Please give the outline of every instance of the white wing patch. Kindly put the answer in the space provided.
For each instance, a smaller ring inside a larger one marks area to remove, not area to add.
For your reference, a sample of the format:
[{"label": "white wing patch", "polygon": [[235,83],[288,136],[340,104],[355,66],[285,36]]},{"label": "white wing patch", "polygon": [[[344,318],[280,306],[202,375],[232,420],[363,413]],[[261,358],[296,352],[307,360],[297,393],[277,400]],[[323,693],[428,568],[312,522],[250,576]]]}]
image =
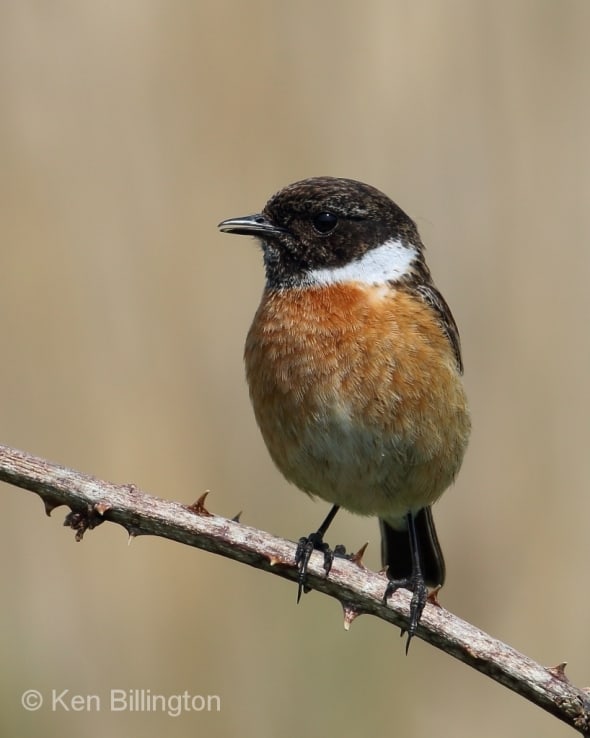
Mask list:
[{"label": "white wing patch", "polygon": [[404,244],[400,241],[391,239],[367,252],[360,258],[340,267],[314,269],[307,273],[304,282],[305,286],[326,286],[352,282],[374,285],[378,285],[397,280],[410,273],[412,264],[417,256],[417,250],[413,246]]}]

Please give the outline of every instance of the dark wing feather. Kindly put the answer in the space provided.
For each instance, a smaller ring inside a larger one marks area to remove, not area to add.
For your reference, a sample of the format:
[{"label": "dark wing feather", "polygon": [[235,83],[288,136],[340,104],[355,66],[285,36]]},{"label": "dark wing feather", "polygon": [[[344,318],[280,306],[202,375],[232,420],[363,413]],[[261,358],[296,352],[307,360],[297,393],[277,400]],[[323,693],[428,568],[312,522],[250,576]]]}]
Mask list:
[{"label": "dark wing feather", "polygon": [[450,342],[453,349],[459,371],[463,374],[463,366],[459,332],[455,321],[448,305],[443,297],[433,284],[429,283],[423,283],[415,286],[416,291],[424,301],[434,309],[439,319],[441,327]]}]

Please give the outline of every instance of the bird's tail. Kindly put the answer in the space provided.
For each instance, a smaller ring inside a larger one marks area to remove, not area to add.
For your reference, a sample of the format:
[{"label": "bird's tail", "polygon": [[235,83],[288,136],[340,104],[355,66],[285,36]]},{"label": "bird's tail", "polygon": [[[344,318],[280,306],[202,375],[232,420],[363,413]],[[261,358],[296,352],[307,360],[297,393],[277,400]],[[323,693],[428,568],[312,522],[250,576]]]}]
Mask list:
[{"label": "bird's tail", "polygon": [[[420,558],[424,580],[427,585],[435,587],[443,584],[445,579],[445,563],[436,532],[430,506],[418,511],[414,518]],[[412,558],[409,533],[407,526],[401,529],[396,529],[383,520],[379,520],[382,538],[382,564],[388,568],[388,576],[392,579],[406,579],[412,575]]]}]

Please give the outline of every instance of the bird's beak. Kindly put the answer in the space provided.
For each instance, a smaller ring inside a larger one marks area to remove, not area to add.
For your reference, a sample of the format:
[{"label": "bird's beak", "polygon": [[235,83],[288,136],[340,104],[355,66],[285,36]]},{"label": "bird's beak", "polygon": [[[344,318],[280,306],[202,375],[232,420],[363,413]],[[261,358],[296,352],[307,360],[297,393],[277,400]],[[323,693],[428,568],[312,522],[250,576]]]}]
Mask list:
[{"label": "bird's beak", "polygon": [[218,224],[218,228],[223,232],[244,235],[249,235],[261,237],[276,236],[287,233],[286,229],[276,226],[269,221],[267,217],[261,214],[252,215],[227,219]]}]

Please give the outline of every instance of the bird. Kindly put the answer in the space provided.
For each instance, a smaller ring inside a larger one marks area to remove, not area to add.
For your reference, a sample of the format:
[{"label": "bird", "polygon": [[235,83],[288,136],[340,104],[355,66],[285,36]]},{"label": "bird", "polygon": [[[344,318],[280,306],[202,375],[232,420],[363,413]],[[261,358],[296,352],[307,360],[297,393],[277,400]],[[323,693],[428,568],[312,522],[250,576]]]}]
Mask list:
[{"label": "bird", "polygon": [[432,506],[453,482],[461,466],[471,430],[470,413],[462,379],[463,365],[458,328],[447,303],[433,282],[416,224],[394,201],[375,187],[352,179],[324,176],[305,179],[288,185],[270,198],[261,213],[224,220],[217,226],[222,232],[255,237],[261,245],[266,279],[262,297],[246,339],[244,354],[247,380],[255,417],[271,458],[286,479],[308,495],[333,505],[317,531],[299,539],[295,560],[298,567],[298,601],[305,586],[309,559],[316,549],[324,552],[324,568],[328,576],[334,553],[323,538],[340,507],[358,515],[378,517],[381,533],[381,557],[388,576],[383,602],[401,587],[411,592],[406,651],[417,630],[430,590],[445,584],[445,563],[432,516]]}]

